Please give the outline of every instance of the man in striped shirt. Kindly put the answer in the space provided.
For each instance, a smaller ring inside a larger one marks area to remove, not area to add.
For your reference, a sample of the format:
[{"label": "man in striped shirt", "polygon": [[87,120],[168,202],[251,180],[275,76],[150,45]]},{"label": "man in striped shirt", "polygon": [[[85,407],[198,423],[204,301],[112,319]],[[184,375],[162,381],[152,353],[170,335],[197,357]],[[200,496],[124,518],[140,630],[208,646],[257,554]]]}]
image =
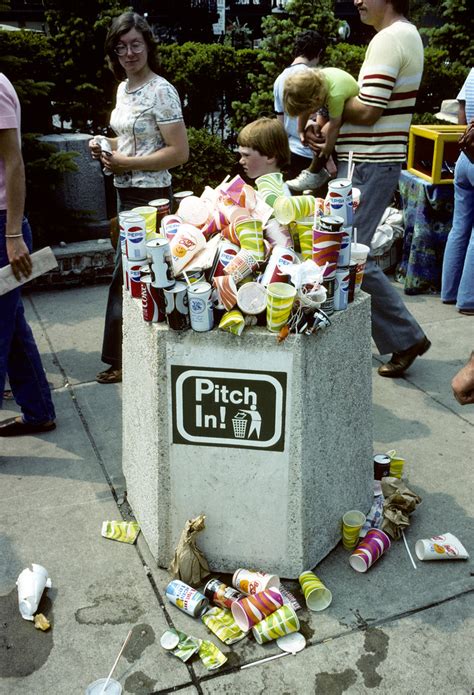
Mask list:
[{"label": "man in striped shirt", "polygon": [[[360,95],[347,101],[343,116],[344,121],[336,146],[338,161],[338,177],[346,177],[349,152],[353,152],[354,171],[352,184],[361,190],[361,202],[354,219],[359,241],[369,246],[384,211],[391,204],[397,185],[402,164],[405,160],[409,128],[423,69],[423,46],[416,27],[407,20],[409,0],[353,0],[363,22],[374,27],[377,33],[369,44],[359,76]],[[379,367],[378,374],[388,377],[400,377],[417,357],[427,351],[431,344],[418,323],[408,311],[399,295],[373,259],[369,256],[361,288],[372,296],[372,335],[380,354],[393,353],[389,362]]]}]

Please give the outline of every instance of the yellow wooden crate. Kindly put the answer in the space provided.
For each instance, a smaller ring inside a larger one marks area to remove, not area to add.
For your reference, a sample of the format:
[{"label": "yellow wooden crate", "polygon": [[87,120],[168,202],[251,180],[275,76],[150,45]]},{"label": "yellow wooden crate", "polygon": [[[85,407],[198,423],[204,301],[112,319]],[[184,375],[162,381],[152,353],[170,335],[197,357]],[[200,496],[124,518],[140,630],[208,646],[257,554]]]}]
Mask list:
[{"label": "yellow wooden crate", "polygon": [[409,172],[422,178],[432,184],[452,184],[454,179],[452,170],[460,152],[458,142],[460,136],[465,130],[465,125],[415,125],[410,127],[408,150],[408,164],[407,168]]}]

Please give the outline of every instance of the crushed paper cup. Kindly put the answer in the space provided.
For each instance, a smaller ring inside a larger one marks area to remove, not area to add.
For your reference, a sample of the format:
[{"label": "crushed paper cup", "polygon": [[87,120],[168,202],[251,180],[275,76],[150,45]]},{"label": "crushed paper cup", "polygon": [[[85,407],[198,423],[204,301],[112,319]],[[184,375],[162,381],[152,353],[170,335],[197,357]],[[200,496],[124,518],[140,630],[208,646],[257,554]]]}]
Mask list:
[{"label": "crushed paper cup", "polygon": [[243,315],[240,311],[236,310],[232,310],[225,313],[222,317],[219,323],[218,327],[222,330],[229,332],[235,335],[240,336],[244,330],[245,324],[245,320]]},{"label": "crushed paper cup", "polygon": [[51,588],[52,584],[47,571],[43,566],[32,563],[32,569],[27,568],[22,571],[18,577],[16,584],[18,588],[18,593],[19,609],[22,616],[25,620],[33,621],[35,613],[37,609],[42,595],[45,588]]},{"label": "crushed paper cup", "polygon": [[210,671],[215,670],[221,666],[227,661],[227,657],[223,654],[213,642],[207,640],[203,640],[199,648],[198,654],[205,668]]},{"label": "crushed paper cup", "polygon": [[229,609],[215,606],[209,609],[201,618],[202,621],[210,631],[214,633],[223,643],[230,645],[243,639],[247,635],[237,625]]},{"label": "crushed paper cup", "polygon": [[179,638],[179,642],[176,648],[171,651],[172,654],[184,662],[188,661],[193,655],[199,651],[202,641],[201,639],[191,636],[189,636],[185,633],[171,628],[171,632],[175,631]]},{"label": "crushed paper cup", "polygon": [[213,278],[213,284],[216,290],[219,304],[224,306],[229,311],[236,305],[238,296],[237,287],[234,279],[232,276],[222,275]]},{"label": "crushed paper cup", "polygon": [[140,528],[138,522],[130,521],[131,522],[117,521],[103,521],[101,532],[102,537],[130,544],[134,543],[140,531]]},{"label": "crushed paper cup", "polygon": [[457,537],[450,533],[434,536],[429,539],[422,539],[417,541],[415,545],[415,552],[419,560],[439,560],[462,559],[468,559],[469,555],[467,551]]}]

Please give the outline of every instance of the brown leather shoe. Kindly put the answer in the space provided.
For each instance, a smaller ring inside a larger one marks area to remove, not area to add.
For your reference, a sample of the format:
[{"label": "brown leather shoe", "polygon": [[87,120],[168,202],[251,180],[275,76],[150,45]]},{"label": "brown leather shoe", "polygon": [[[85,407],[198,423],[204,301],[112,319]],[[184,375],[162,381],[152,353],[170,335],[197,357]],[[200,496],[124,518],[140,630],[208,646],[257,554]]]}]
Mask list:
[{"label": "brown leather shoe", "polygon": [[56,425],[54,421],[50,421],[37,424],[24,422],[21,417],[14,417],[0,423],[0,437],[20,436],[34,434],[39,434],[51,431],[55,429]]},{"label": "brown leather shoe", "polygon": [[381,365],[378,369],[379,375],[386,377],[394,378],[402,376],[404,373],[411,365],[417,357],[426,353],[431,346],[431,343],[425,335],[423,339],[411,347],[403,351],[397,353],[393,353],[391,360],[385,364]]}]

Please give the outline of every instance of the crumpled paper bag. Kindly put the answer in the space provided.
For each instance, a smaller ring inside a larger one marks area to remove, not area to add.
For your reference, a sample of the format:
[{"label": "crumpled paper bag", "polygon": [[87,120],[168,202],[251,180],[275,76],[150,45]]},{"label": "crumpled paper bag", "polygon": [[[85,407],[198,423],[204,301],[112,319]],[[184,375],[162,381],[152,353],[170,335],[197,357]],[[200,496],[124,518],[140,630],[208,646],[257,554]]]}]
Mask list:
[{"label": "crumpled paper bag", "polygon": [[416,506],[423,500],[417,494],[410,490],[402,480],[394,477],[383,477],[381,482],[382,484],[382,492],[385,498],[383,510],[383,520],[381,529],[390,535],[393,539],[399,539],[404,529],[410,525],[409,516],[416,508]]},{"label": "crumpled paper bag", "polygon": [[196,535],[205,528],[205,516],[201,515],[194,519],[187,521],[176,548],[174,557],[168,569],[174,579],[179,579],[184,582],[193,586],[201,584],[203,579],[210,574],[209,565],[203,553],[196,545]]}]

